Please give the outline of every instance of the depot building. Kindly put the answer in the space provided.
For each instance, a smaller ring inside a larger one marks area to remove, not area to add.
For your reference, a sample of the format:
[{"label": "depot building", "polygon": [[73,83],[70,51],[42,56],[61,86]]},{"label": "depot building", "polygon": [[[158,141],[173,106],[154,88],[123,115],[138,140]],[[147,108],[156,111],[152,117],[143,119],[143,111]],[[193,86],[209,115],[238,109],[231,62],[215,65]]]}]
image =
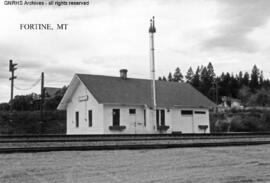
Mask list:
[{"label": "depot building", "polygon": [[58,106],[58,110],[66,110],[67,118],[67,134],[147,134],[170,133],[174,132],[183,133],[210,133],[209,114],[209,109],[216,105],[188,83],[182,83],[162,81],[155,81],[156,89],[156,110],[153,110],[151,92],[151,80],[130,78],[127,77],[127,70],[123,69],[120,72],[120,77],[105,76],[99,75],[75,74],[63,98]]}]

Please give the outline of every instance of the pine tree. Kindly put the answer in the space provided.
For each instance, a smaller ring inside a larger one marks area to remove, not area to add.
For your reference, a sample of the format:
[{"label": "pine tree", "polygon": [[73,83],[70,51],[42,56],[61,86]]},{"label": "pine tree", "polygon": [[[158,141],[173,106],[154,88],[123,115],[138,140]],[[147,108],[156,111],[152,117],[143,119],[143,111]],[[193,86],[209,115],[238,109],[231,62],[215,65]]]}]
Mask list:
[{"label": "pine tree", "polygon": [[209,80],[210,78],[211,83],[213,83],[215,79],[215,74],[213,66],[211,62],[209,62],[208,66],[207,64],[207,69]]},{"label": "pine tree", "polygon": [[240,85],[236,77],[235,78],[233,74],[231,74],[230,80],[229,82],[230,94],[233,98],[237,98],[238,94],[238,90],[240,89]]},{"label": "pine tree", "polygon": [[207,96],[209,96],[209,91],[211,87],[211,83],[212,84],[210,76],[206,67],[204,67],[201,72],[201,92],[205,94]]},{"label": "pine tree", "polygon": [[259,88],[259,79],[260,71],[255,64],[252,69],[250,84],[250,88],[252,92],[256,92],[254,91]]},{"label": "pine tree", "polygon": [[168,80],[169,82],[173,81],[172,75],[170,71],[168,75]]},{"label": "pine tree", "polygon": [[158,79],[160,81],[163,79],[159,76]]},{"label": "pine tree", "polygon": [[264,83],[264,80],[263,71],[261,71],[259,79],[259,83],[260,87],[263,87]]},{"label": "pine tree", "polygon": [[194,77],[194,73],[192,67],[190,67],[187,72],[186,76],[185,76],[187,84],[188,83],[192,83],[193,77]]},{"label": "pine tree", "polygon": [[163,81],[167,81],[166,77],[164,75],[162,79]]},{"label": "pine tree", "polygon": [[195,73],[193,78],[191,82],[192,86],[199,90],[200,90],[201,80],[200,81],[201,75],[201,71],[199,66],[198,66]]},{"label": "pine tree", "polygon": [[231,77],[229,73],[224,74],[223,72],[220,77],[219,88],[220,86],[219,91],[219,95],[222,96],[231,96],[230,83]]},{"label": "pine tree", "polygon": [[249,80],[250,77],[248,72],[245,72],[242,82],[243,85],[248,86],[250,81]]},{"label": "pine tree", "polygon": [[243,73],[241,70],[237,76],[236,74],[236,78],[238,82],[240,87],[243,86]]},{"label": "pine tree", "polygon": [[173,81],[176,82],[183,82],[183,76],[179,67],[177,67],[174,73],[173,77]]}]

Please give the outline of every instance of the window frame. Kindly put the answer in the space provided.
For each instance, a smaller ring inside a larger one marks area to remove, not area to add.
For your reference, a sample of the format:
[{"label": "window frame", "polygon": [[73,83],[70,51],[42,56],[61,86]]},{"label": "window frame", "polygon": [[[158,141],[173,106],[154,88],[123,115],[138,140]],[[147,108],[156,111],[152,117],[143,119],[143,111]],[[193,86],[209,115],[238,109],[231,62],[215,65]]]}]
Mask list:
[{"label": "window frame", "polygon": [[136,109],[134,108],[130,108],[129,111],[129,115],[136,115]]},{"label": "window frame", "polygon": [[146,127],[146,109],[144,109],[144,127]]},{"label": "window frame", "polygon": [[[88,127],[93,127],[93,111],[92,110],[88,110]],[[91,115],[90,116],[90,114],[91,114]]]},{"label": "window frame", "polygon": [[[115,126],[117,127],[120,126],[120,109],[114,108],[112,110],[112,126],[116,127]],[[119,111],[118,123],[119,124],[115,123],[114,118],[114,111]]]},{"label": "window frame", "polygon": [[75,111],[75,127],[78,128],[79,128],[79,111]]},{"label": "window frame", "polygon": [[184,116],[193,116],[194,113],[193,110],[181,110],[181,115]]},{"label": "window frame", "polygon": [[166,110],[162,109],[160,111],[160,126],[165,126],[165,111]]},{"label": "window frame", "polygon": [[194,111],[194,114],[206,114],[206,111]]},{"label": "window frame", "polygon": [[156,112],[156,120],[157,126],[166,126],[166,118],[165,115],[166,117],[165,110],[166,109],[157,109]]}]

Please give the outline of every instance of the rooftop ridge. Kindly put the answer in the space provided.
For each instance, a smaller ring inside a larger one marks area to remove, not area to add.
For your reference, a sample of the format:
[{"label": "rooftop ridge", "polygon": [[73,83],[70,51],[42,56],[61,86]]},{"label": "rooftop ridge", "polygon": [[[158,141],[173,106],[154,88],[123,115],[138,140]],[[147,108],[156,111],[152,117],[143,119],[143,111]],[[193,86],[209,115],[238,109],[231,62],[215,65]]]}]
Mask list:
[{"label": "rooftop ridge", "polygon": [[[87,74],[79,73],[75,73],[75,75],[76,75],[80,76],[78,75],[91,76],[101,77],[116,78],[121,79],[121,77],[117,76],[104,75],[94,74]],[[164,82],[178,84],[183,84],[190,85],[189,83],[183,82],[176,82],[170,81],[172,82],[168,81],[160,80],[155,80],[158,82]],[[131,79],[132,80],[141,80],[148,81],[152,81],[151,79],[137,78],[131,77],[127,77],[127,80]]]}]

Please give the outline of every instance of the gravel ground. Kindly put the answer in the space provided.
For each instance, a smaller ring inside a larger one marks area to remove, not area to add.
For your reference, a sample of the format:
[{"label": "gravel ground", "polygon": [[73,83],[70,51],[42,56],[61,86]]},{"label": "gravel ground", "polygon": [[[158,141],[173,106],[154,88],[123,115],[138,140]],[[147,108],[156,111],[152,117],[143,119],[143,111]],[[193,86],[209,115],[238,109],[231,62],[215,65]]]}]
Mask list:
[{"label": "gravel ground", "polygon": [[259,146],[220,147],[204,148],[184,148],[172,149],[140,150],[100,151],[69,151],[59,152],[27,153],[0,154],[0,183],[36,183],[40,182],[42,183],[53,182],[57,183],[66,182],[82,183],[99,182],[132,182],[136,183],[141,182],[197,182],[215,183],[218,182],[226,183],[263,182],[270,182],[270,145],[263,145]]}]

